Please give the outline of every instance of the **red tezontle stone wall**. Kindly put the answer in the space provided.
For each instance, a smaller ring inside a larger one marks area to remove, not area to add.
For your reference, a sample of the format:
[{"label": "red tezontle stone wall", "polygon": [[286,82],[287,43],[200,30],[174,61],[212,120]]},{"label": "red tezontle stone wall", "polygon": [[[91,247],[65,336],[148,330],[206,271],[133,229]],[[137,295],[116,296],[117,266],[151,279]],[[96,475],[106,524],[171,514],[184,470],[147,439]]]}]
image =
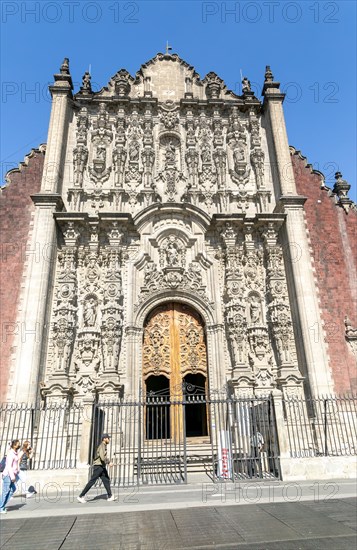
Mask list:
[{"label": "red tezontle stone wall", "polygon": [[44,147],[39,150],[34,150],[27,156],[26,163],[22,163],[20,170],[14,170],[9,173],[7,185],[1,189],[0,196],[0,295],[1,330],[0,382],[0,403],[5,400],[9,383],[12,350],[14,343],[14,333],[21,332],[21,328],[18,324],[18,311],[25,266],[27,245],[31,229],[32,217],[34,210],[34,204],[29,196],[40,191],[44,159]]},{"label": "red tezontle stone wall", "polygon": [[305,204],[306,220],[314,262],[316,283],[319,291],[320,306],[326,334],[317,336],[326,340],[328,347],[329,361],[334,380],[336,393],[356,392],[357,384],[356,359],[348,342],[346,341],[344,319],[347,314],[353,328],[357,328],[356,266],[357,260],[357,212],[350,209],[348,215],[336,201],[335,196],[329,196],[328,190],[321,188],[322,178],[321,174],[312,171],[298,152],[292,152],[292,160],[298,194],[308,197]]}]

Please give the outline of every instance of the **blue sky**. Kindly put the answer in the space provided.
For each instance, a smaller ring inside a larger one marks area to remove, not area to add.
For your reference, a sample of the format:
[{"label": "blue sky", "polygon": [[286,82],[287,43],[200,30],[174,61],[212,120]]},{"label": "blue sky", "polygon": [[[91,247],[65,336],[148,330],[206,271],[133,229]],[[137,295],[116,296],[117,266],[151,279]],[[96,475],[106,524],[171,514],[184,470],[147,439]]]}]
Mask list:
[{"label": "blue sky", "polygon": [[47,90],[64,57],[69,57],[72,77],[77,91],[84,71],[91,65],[93,88],[102,88],[119,68],[125,68],[132,74],[159,51],[164,51],[167,39],[175,52],[192,65],[202,77],[213,70],[235,91],[240,91],[240,70],[249,78],[259,97],[264,77],[265,65],[269,64],[287,95],[284,105],[290,144],[301,150],[311,164],[326,174],[327,185],[333,185],[335,171],[340,170],[352,186],[350,196],[356,201],[356,1],[283,1],[273,0],[229,2],[209,1],[81,1],[77,0],[16,2],[3,0],[1,6],[2,42],[1,75],[1,155],[2,173],[18,164],[30,149],[46,141],[51,103]]}]

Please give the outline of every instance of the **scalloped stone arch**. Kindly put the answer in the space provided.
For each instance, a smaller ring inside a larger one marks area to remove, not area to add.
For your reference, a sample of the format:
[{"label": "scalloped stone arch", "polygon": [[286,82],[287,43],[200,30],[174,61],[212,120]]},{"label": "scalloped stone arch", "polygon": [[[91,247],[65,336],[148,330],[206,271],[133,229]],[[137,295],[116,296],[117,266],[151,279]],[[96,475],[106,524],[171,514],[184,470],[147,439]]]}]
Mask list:
[{"label": "scalloped stone arch", "polygon": [[180,214],[184,217],[193,221],[205,231],[211,223],[211,219],[205,211],[194,205],[187,203],[184,205],[179,205],[172,203],[168,203],[166,204],[152,204],[138,213],[134,218],[134,223],[139,231],[143,227],[154,217],[158,217],[158,213],[162,218],[171,217],[175,214]]},{"label": "scalloped stone arch", "polygon": [[204,323],[205,328],[215,323],[216,321],[212,310],[199,295],[193,293],[188,291],[166,289],[157,293],[153,296],[148,297],[140,306],[134,315],[133,324],[136,328],[141,330],[147,317],[154,308],[160,305],[171,302],[176,302],[185,304],[197,311],[200,315]]}]

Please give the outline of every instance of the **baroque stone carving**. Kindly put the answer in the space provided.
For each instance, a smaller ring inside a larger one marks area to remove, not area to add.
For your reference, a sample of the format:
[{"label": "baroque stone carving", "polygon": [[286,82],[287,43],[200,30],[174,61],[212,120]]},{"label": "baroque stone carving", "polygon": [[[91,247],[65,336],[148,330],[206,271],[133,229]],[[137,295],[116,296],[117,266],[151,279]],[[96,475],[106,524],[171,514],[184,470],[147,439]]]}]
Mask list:
[{"label": "baroque stone carving", "polygon": [[124,182],[124,176],[125,164],[127,156],[126,146],[125,121],[125,113],[124,109],[120,108],[117,115],[116,124],[116,131],[115,144],[113,150],[113,158],[114,180],[114,185],[120,188],[123,188]]},{"label": "baroque stone carving", "polygon": [[277,233],[273,223],[269,223],[267,229],[263,235],[265,242],[266,250],[267,272],[268,310],[269,321],[277,352],[277,363],[280,368],[285,366],[293,369],[297,368],[297,363],[294,336],[286,282],[282,248],[277,239]]},{"label": "baroque stone carving", "polygon": [[344,320],[345,328],[345,337],[349,344],[356,358],[357,358],[357,328],[353,328],[351,322],[347,316],[346,315]]},{"label": "baroque stone carving", "polygon": [[175,103],[168,99],[162,107],[160,114],[160,120],[166,130],[172,130],[176,128],[179,122],[178,111]]},{"label": "baroque stone carving", "polygon": [[160,160],[159,158],[160,165],[164,167],[159,173],[156,179],[158,182],[161,181],[165,184],[165,190],[166,200],[169,202],[175,202],[178,190],[178,184],[185,180],[185,179],[179,167],[181,166],[181,144],[179,138],[171,134],[167,134],[160,137]]},{"label": "baroque stone carving", "polygon": [[120,97],[125,97],[129,95],[131,89],[130,80],[131,79],[130,74],[125,70],[123,69],[118,72],[114,78],[114,84],[115,94],[119,96]]},{"label": "baroque stone carving", "polygon": [[106,104],[103,102],[99,104],[99,110],[96,119],[93,124],[93,128],[91,134],[92,141],[96,144],[107,145],[111,142],[113,138],[112,125],[109,119],[109,115],[106,108]]},{"label": "baroque stone carving", "polygon": [[128,154],[128,165],[125,173],[126,191],[129,196],[129,203],[132,207],[136,204],[138,195],[140,192],[140,185],[142,181],[142,171],[139,164],[140,158],[140,154],[142,147],[142,143],[143,131],[141,127],[139,116],[137,111],[133,110],[130,118],[127,132]]},{"label": "baroque stone carving", "polygon": [[88,171],[90,175],[90,179],[97,185],[103,184],[109,177],[111,171],[111,167],[106,167],[106,148],[103,146],[98,146],[96,149],[96,156],[93,160],[93,165],[88,167]]},{"label": "baroque stone carving", "polygon": [[82,188],[84,172],[88,159],[87,136],[88,127],[89,125],[88,112],[86,107],[83,107],[79,112],[77,116],[77,146],[74,148],[73,153],[74,179],[74,185]]},{"label": "baroque stone carving", "polygon": [[250,173],[250,167],[247,161],[247,156],[248,152],[247,147],[247,140],[245,131],[239,119],[237,108],[233,107],[230,117],[230,124],[227,136],[227,143],[231,151],[231,166],[229,172],[233,181],[243,187],[248,181]]},{"label": "baroque stone carving", "polygon": [[54,308],[54,318],[52,324],[52,372],[54,375],[63,373],[68,374],[69,370],[71,357],[73,350],[77,317],[76,282],[76,252],[74,248],[70,247],[64,247],[62,251],[58,254],[58,263],[59,267],[58,271],[56,291],[56,304]]},{"label": "baroque stone carving", "polygon": [[213,72],[209,72],[211,73],[208,73],[203,81],[206,85],[206,96],[210,99],[218,99],[220,95],[221,88],[223,87],[223,81]]},{"label": "baroque stone carving", "polygon": [[163,269],[163,267],[185,267],[185,246],[175,235],[171,235],[165,239],[160,247],[160,265]]},{"label": "baroque stone carving", "polygon": [[205,287],[203,283],[201,268],[197,262],[191,262],[186,270],[178,266],[167,266],[159,270],[153,261],[148,261],[145,267],[144,274],[144,284],[141,290],[141,294],[137,303],[136,308],[149,296],[156,293],[161,290],[166,289],[179,289],[185,291],[198,293],[205,302],[211,307],[213,306],[208,300]]}]

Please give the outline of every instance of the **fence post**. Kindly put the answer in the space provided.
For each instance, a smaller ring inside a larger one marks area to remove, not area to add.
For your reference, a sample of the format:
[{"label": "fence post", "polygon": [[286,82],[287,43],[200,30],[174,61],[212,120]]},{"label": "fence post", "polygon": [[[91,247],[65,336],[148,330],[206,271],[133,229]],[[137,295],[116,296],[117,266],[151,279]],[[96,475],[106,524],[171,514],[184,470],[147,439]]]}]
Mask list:
[{"label": "fence post", "polygon": [[283,398],[282,393],[278,390],[272,391],[272,396],[275,414],[275,417],[280,458],[290,458],[290,449],[288,435],[286,426],[284,418],[283,405]]},{"label": "fence post", "polygon": [[80,458],[79,462],[83,465],[87,465],[90,461],[90,448],[92,431],[93,413],[93,403],[94,403],[92,398],[84,398],[82,402],[83,404],[83,409],[82,426],[80,446]]},{"label": "fence post", "polygon": [[325,397],[324,399],[324,455],[327,456],[328,454],[327,426],[327,407],[328,401]]}]

